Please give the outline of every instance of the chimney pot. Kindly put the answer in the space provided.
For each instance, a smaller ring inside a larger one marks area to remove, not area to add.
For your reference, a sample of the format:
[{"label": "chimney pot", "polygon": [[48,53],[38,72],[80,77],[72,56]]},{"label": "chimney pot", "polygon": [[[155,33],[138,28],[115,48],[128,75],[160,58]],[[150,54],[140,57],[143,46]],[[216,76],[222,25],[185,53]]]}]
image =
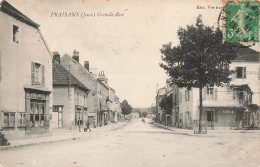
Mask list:
[{"label": "chimney pot", "polygon": [[78,62],[79,64],[79,51],[74,50],[73,53],[73,54],[72,58]]},{"label": "chimney pot", "polygon": [[53,52],[53,64],[55,61],[60,64],[60,56],[58,52]]},{"label": "chimney pot", "polygon": [[89,61],[84,61],[84,66],[89,72]]}]

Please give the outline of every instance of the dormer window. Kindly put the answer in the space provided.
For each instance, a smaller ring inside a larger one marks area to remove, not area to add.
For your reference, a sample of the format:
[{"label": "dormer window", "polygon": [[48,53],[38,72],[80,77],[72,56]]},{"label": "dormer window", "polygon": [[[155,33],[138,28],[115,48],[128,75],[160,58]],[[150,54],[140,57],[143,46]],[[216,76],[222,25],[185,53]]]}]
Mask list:
[{"label": "dormer window", "polygon": [[19,43],[19,27],[15,25],[13,25],[13,42],[18,43]]}]

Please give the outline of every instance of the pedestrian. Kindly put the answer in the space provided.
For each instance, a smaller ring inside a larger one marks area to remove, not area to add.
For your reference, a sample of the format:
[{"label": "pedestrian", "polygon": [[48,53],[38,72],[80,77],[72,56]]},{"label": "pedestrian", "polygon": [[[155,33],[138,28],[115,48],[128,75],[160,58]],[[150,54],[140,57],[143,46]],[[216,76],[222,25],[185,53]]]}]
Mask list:
[{"label": "pedestrian", "polygon": [[87,130],[90,130],[91,133],[90,124],[89,119],[86,124],[86,128],[84,128],[84,131],[87,132]]},{"label": "pedestrian", "polygon": [[81,120],[79,118],[77,122],[79,128],[79,132],[81,132],[81,127],[80,129],[81,124]]},{"label": "pedestrian", "polygon": [[96,128],[96,127],[95,118],[93,124],[94,128]]}]

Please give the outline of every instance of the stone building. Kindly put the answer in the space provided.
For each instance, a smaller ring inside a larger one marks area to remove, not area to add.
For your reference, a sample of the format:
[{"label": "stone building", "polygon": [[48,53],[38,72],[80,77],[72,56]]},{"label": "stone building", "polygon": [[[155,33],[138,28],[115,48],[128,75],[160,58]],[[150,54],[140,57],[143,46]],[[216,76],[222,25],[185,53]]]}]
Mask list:
[{"label": "stone building", "polygon": [[[68,71],[64,67],[59,64],[59,61],[55,61],[53,65],[53,107],[52,120],[53,128],[60,128],[73,129],[77,128],[80,123],[80,126],[84,125],[88,119],[88,109],[87,100],[89,89],[84,85],[75,77]],[[54,57],[58,55],[56,54]]]},{"label": "stone building", "polygon": [[95,126],[99,125],[97,121],[98,119],[99,106],[98,103],[99,103],[97,98],[98,94],[97,87],[97,80],[95,76],[89,71],[89,62],[87,61],[84,62],[84,66],[82,66],[79,62],[79,52],[75,50],[74,51],[72,57],[67,54],[61,57],[60,61],[60,65],[61,65],[75,77],[80,82],[86,87],[89,89],[88,95],[86,99],[88,118],[90,122],[91,126],[95,124]]},{"label": "stone building", "polygon": [[106,125],[110,122],[109,105],[109,91],[108,80],[104,73],[104,71],[101,71],[98,76],[97,81],[97,98],[99,103],[98,104],[99,108],[98,113],[98,117],[97,122],[99,126]]},{"label": "stone building", "polygon": [[8,138],[20,138],[36,134],[48,134],[51,130],[50,119],[51,121],[52,93],[52,55],[42,34],[39,28],[40,26],[15,8],[12,5],[5,1],[1,1],[0,8],[0,30],[0,44],[0,108],[0,126]]},{"label": "stone building", "polygon": [[[255,120],[259,119],[259,112],[253,115],[248,111],[248,107],[249,103],[260,105],[259,96],[259,71],[260,67],[259,60],[259,52],[256,51],[249,48],[239,48],[237,51],[237,57],[233,60],[232,60],[229,68],[236,72],[231,76],[232,80],[229,85],[226,85],[222,87],[212,86],[204,87],[203,92],[203,104],[202,121],[207,128],[208,129],[216,130],[219,129],[235,129],[250,128],[252,125],[252,116]],[[180,88],[179,91],[179,124],[181,128],[192,129],[194,121],[199,120],[199,88],[192,88],[190,91],[184,88]],[[246,85],[251,89],[252,93],[252,100],[246,91],[238,91],[231,89],[230,85],[237,86]],[[259,128],[259,121],[255,122],[255,126]]]}]

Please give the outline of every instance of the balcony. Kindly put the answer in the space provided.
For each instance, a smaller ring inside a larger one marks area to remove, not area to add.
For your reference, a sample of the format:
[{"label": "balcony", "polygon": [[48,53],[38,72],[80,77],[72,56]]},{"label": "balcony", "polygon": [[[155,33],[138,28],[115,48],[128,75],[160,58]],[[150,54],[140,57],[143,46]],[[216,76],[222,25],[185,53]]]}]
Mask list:
[{"label": "balcony", "polygon": [[247,105],[247,101],[248,97],[245,91],[217,91],[211,94],[208,93],[203,96],[203,106],[206,107],[236,107],[241,108],[239,107],[244,107]]}]

